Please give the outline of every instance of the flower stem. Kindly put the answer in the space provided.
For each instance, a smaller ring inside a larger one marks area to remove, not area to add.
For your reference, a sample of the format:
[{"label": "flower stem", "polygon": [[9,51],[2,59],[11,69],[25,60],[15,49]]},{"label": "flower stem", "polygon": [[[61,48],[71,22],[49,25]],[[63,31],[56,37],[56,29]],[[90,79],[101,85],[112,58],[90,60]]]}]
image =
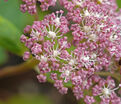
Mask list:
[{"label": "flower stem", "polygon": [[25,72],[30,71],[28,70],[32,70],[32,68],[38,64],[38,61],[37,60],[33,58],[33,59],[30,60],[21,64],[14,66],[9,66],[2,69],[0,69],[0,78],[12,76]]},{"label": "flower stem", "polygon": [[121,78],[121,77],[120,73],[116,73],[106,72],[95,72],[95,74],[102,76],[110,76],[116,79],[120,82]]},{"label": "flower stem", "polygon": [[37,12],[34,16],[35,16],[35,21],[38,21],[39,17]]},{"label": "flower stem", "polygon": [[[34,15],[35,19],[35,21],[38,21],[39,18],[38,13],[37,6],[36,9],[36,14]],[[36,3],[35,4],[36,6]]]}]

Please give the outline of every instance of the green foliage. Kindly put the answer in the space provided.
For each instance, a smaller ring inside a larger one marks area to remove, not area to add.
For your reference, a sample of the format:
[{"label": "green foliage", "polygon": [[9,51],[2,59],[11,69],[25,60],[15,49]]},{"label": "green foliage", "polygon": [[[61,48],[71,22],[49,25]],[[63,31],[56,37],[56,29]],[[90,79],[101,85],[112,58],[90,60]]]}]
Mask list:
[{"label": "green foliage", "polygon": [[22,53],[23,53],[24,49],[23,50],[21,43],[20,42],[20,38],[21,32],[14,26],[15,25],[11,23],[11,22],[4,18],[0,16],[0,46],[1,46],[10,51],[19,55]]},{"label": "green foliage", "polygon": [[51,102],[46,96],[38,95],[26,95],[20,96],[21,95],[13,97],[7,101],[3,102],[1,100],[0,104],[52,104],[52,100]]},{"label": "green foliage", "polygon": [[20,41],[20,37],[24,28],[27,24],[31,24],[33,21],[34,20],[32,16],[21,13],[20,9],[19,11],[20,4],[18,0],[8,0],[8,2],[4,2],[4,0],[0,2],[0,46],[13,53],[18,55],[22,55],[25,50],[25,49],[22,45]]},{"label": "green foliage", "polygon": [[121,8],[121,0],[117,0],[118,7]]},{"label": "green foliage", "polygon": [[6,54],[4,49],[1,47],[0,48],[0,65],[5,63],[6,62],[8,57],[7,58],[7,54]]},{"label": "green foliage", "polygon": [[11,23],[15,25],[20,31],[23,31],[24,27],[28,24],[32,24],[34,19],[33,16],[29,15],[26,13],[25,14],[20,11],[20,5],[21,1],[20,3],[21,0],[20,1],[18,0],[9,0],[6,2],[3,1],[5,0],[1,0],[0,3],[0,15],[5,18],[9,20],[10,22],[11,20]]}]

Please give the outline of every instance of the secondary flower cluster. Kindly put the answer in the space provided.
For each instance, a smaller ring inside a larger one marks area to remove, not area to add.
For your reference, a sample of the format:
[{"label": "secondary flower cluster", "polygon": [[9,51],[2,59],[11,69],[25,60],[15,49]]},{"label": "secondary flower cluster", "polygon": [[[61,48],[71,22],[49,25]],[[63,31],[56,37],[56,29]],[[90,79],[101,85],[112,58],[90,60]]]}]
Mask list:
[{"label": "secondary flower cluster", "polygon": [[22,0],[23,2],[24,3],[20,5],[20,9],[24,14],[27,10],[29,14],[32,14],[30,15],[36,14],[37,10],[37,6],[36,8],[37,3],[40,4],[40,9],[41,7],[42,11],[49,10],[47,9],[51,6],[55,6],[56,4],[56,0]]},{"label": "secondary flower cluster", "polygon": [[[70,84],[74,94],[77,99],[83,98],[85,103],[88,104],[99,103],[95,100],[98,96],[101,104],[121,104],[121,98],[116,94],[115,90],[118,90],[121,86],[121,84],[115,86],[115,82],[110,76],[105,79],[95,74],[97,72],[103,71],[107,71],[113,73],[117,71],[117,63],[121,57],[121,18],[120,11],[116,13],[117,6],[114,0],[60,0],[60,3],[68,12],[66,16],[62,16],[64,11],[60,10],[46,16],[45,16],[44,20],[40,21],[34,21],[32,26],[27,25],[24,30],[25,36],[24,33],[21,37],[21,42],[24,43],[28,50],[24,55],[24,60],[30,59],[30,55],[34,56],[40,62],[38,66],[40,73],[37,77],[40,82],[46,82],[48,76],[54,82],[54,86],[58,89],[61,94],[66,94],[68,89],[66,84]],[[54,0],[39,0],[41,3],[42,10],[46,10],[50,6],[54,6],[56,1]],[[23,0],[26,4],[27,9],[25,10],[31,11],[29,6],[37,3],[33,0]],[[33,13],[35,12],[30,12]]]}]

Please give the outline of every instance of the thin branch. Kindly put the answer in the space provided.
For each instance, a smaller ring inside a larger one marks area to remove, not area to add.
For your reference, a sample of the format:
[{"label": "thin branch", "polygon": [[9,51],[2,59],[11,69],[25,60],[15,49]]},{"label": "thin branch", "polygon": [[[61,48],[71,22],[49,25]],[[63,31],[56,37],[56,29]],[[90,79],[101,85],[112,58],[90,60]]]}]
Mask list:
[{"label": "thin branch", "polygon": [[14,66],[9,66],[2,69],[0,69],[0,78],[11,76],[13,76],[21,73],[26,72],[30,70],[32,70],[32,68],[36,66],[38,63],[38,61],[37,60],[33,58],[33,59],[30,60],[21,64]]},{"label": "thin branch", "polygon": [[106,72],[95,72],[95,74],[102,76],[110,76],[118,80],[119,82],[121,80],[121,76],[120,73],[116,73]]}]

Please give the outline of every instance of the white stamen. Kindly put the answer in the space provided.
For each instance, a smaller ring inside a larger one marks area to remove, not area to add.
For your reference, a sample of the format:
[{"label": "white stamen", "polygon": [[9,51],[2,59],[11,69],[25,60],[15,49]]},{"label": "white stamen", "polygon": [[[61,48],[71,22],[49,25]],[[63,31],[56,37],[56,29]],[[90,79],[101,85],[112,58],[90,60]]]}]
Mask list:
[{"label": "white stamen", "polygon": [[56,18],[53,20],[57,26],[60,26],[61,24],[61,18],[63,14],[64,13],[60,13],[60,16],[59,13],[56,13]]},{"label": "white stamen", "polygon": [[53,52],[53,56],[56,57],[61,54],[60,53],[58,50],[54,50]]},{"label": "white stamen", "polygon": [[89,26],[84,26],[83,28],[85,32],[89,32],[91,29],[91,27]]},{"label": "white stamen", "polygon": [[106,88],[105,85],[103,89],[102,87],[102,94],[101,92],[102,96],[103,97],[109,98],[109,97],[112,93],[113,92],[116,90],[118,90],[121,86],[121,84],[119,84],[119,86],[113,89],[112,90],[109,86],[109,84]]},{"label": "white stamen", "polygon": [[90,57],[89,59],[89,56],[83,56],[85,55],[81,56],[80,61],[84,60],[85,61],[89,61]]},{"label": "white stamen", "polygon": [[94,52],[91,56],[91,59],[96,59],[97,56]]},{"label": "white stamen", "polygon": [[102,16],[100,14],[96,12],[97,13],[93,14],[95,17],[100,18]]},{"label": "white stamen", "polygon": [[47,62],[47,57],[46,57],[42,55],[41,56],[41,61]]},{"label": "white stamen", "polygon": [[49,31],[48,33],[48,37],[50,38],[54,38],[53,39],[56,37],[56,33],[52,31]]},{"label": "white stamen", "polygon": [[32,28],[32,34],[36,36],[37,37],[41,36],[39,35],[41,34],[37,31],[34,31]]},{"label": "white stamen", "polygon": [[114,34],[110,36],[110,41],[112,41],[112,42],[116,40],[118,37],[116,34]]},{"label": "white stamen", "polygon": [[65,70],[65,72],[63,72],[67,75],[65,76],[68,76],[70,75],[70,71],[69,70]]},{"label": "white stamen", "polygon": [[60,20],[60,19],[58,16],[54,21],[58,27],[61,23]]},{"label": "white stamen", "polygon": [[97,30],[98,32],[102,29],[101,28],[105,27],[103,23],[101,25],[97,25]]},{"label": "white stamen", "polygon": [[71,56],[71,57],[66,59],[66,60],[71,67],[71,71],[72,70],[78,69],[77,68],[78,61],[77,63],[78,58],[72,51]]},{"label": "white stamen", "polygon": [[84,16],[91,16],[91,15],[88,10],[85,10],[84,12]]},{"label": "white stamen", "polygon": [[51,24],[51,27],[48,23],[48,26],[44,28],[43,32],[47,34],[47,37],[52,39],[52,41],[56,38],[63,36],[61,35],[58,36],[58,34],[60,31],[59,27],[57,25],[55,29],[53,24],[52,26]]},{"label": "white stamen", "polygon": [[103,95],[106,97],[108,97],[111,93],[110,89],[106,88],[105,87],[102,91]]},{"label": "white stamen", "polygon": [[87,81],[86,79],[84,82],[83,80],[83,85],[86,86],[88,82]]},{"label": "white stamen", "polygon": [[114,45],[110,50],[111,52],[115,52],[116,51],[116,47]]},{"label": "white stamen", "polygon": [[61,46],[63,46],[67,45],[67,41],[65,41],[61,44],[64,44]]},{"label": "white stamen", "polygon": [[82,6],[82,5],[84,1],[82,0],[73,0],[74,3],[78,6]]},{"label": "white stamen", "polygon": [[90,35],[89,36],[89,40],[96,41],[97,39],[97,35],[96,34],[92,34]]},{"label": "white stamen", "polygon": [[76,61],[73,59],[72,58],[69,62],[69,66],[70,64],[71,66],[75,65]]}]

